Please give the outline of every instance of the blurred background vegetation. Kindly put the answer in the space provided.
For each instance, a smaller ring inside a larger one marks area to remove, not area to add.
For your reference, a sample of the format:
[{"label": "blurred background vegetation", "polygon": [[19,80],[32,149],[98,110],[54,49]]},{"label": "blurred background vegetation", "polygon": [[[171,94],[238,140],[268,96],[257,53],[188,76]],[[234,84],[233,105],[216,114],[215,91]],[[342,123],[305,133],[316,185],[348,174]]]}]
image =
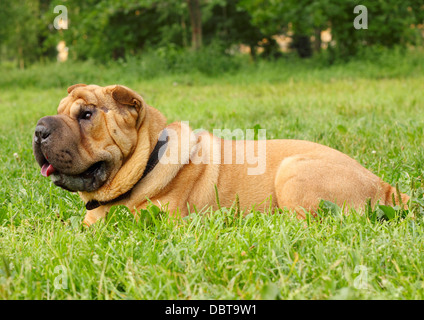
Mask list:
[{"label": "blurred background vegetation", "polygon": [[[387,50],[395,50],[398,55],[412,47],[422,47],[424,30],[424,0],[214,0],[42,0],[24,0],[20,1],[0,0],[0,69],[26,69],[33,65],[47,64],[58,59],[58,49],[62,52],[61,60],[76,61],[88,61],[97,65],[107,65],[111,63],[129,64],[140,67],[146,64],[152,67],[143,69],[147,77],[149,73],[198,71],[210,75],[231,71],[246,63],[254,64],[259,60],[282,60],[286,59],[313,60],[322,65],[327,66],[359,58],[378,59]],[[354,7],[359,4],[368,7],[368,30],[358,30],[353,27],[353,21],[358,15],[353,12]],[[68,11],[68,29],[58,30],[54,28],[53,21],[59,15],[53,11],[57,5],[65,5]]]}]

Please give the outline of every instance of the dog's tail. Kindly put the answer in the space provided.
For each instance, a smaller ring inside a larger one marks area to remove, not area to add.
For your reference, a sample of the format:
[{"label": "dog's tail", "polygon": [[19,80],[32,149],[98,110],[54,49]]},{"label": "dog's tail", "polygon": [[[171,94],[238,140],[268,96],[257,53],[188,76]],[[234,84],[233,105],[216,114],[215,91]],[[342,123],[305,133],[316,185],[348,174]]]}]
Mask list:
[{"label": "dog's tail", "polygon": [[383,200],[385,205],[393,206],[396,205],[400,206],[407,210],[408,207],[408,202],[410,198],[407,194],[402,193],[396,188],[385,182],[383,182],[383,195],[381,200]]}]

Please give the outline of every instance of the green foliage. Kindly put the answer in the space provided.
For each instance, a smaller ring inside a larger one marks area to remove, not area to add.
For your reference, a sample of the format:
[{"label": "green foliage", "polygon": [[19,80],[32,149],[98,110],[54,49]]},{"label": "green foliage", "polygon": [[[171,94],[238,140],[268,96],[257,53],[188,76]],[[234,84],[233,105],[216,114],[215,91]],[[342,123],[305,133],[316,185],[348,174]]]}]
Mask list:
[{"label": "green foliage", "polygon": [[[130,4],[126,1],[92,0],[88,1],[68,0],[67,5],[71,19],[71,25],[69,29],[54,35],[56,41],[62,38],[66,40],[74,58],[83,59],[91,58],[103,62],[143,54],[150,50],[157,48],[162,48],[166,50],[174,48],[189,48],[190,23],[186,1],[173,0],[161,1],[138,1]],[[225,42],[226,46],[236,43],[257,43],[262,36],[255,28],[250,25],[250,20],[246,11],[237,9],[235,1],[208,1],[203,9],[204,38],[206,45],[213,44],[217,41]],[[51,6],[57,5],[61,1],[54,1]]]},{"label": "green foliage", "polygon": [[252,18],[248,12],[238,3],[241,1],[233,0],[227,1],[212,1],[210,5],[203,10],[209,15],[204,19],[203,28],[204,38],[207,44],[212,43],[217,40],[225,44],[226,47],[230,47],[235,44],[244,44],[253,47],[258,45],[258,42],[262,40],[266,35],[260,31],[260,29],[252,24]]},{"label": "green foliage", "polygon": [[[411,25],[422,24],[424,8],[424,2],[415,0],[403,1],[396,0],[382,1],[367,1],[349,0],[345,1],[335,0],[294,0],[280,1],[268,0],[264,1],[254,0],[242,0],[241,5],[247,9],[253,18],[253,23],[267,34],[274,34],[288,31],[288,25],[292,24],[292,30],[295,36],[314,36],[314,30],[322,30],[330,28],[334,42],[330,48],[330,61],[339,60],[344,60],[356,54],[361,47],[378,45],[388,47],[399,45],[405,46],[416,41],[419,30],[411,28]],[[356,5],[365,5],[368,10],[368,30],[358,30],[353,27],[353,22],[357,15],[353,11]]]},{"label": "green foliage", "polygon": [[177,25],[186,18],[182,15],[186,5],[178,1],[141,1],[130,3],[123,1],[103,1],[93,0],[89,1],[69,0],[67,6],[70,10],[69,14],[71,21],[70,29],[63,32],[63,37],[69,45],[70,51],[76,56],[72,58],[85,59],[91,58],[103,62],[113,59],[123,58],[127,55],[134,55],[143,51],[145,47],[158,46],[169,43],[174,43],[181,47],[184,42],[183,33],[175,30]]},{"label": "green foliage", "polygon": [[[332,35],[337,44],[329,51],[334,55],[332,59],[346,59],[354,55],[361,50],[361,47],[379,45],[379,46],[392,47],[396,45],[400,45],[404,46],[409,43],[414,43],[416,38],[415,36],[419,31],[411,28],[411,25],[422,23],[422,14],[424,2],[412,0],[406,1],[391,0],[389,1],[359,1],[355,0],[343,1],[331,0],[329,4],[327,13],[329,22],[332,29]],[[353,8],[357,5],[363,5],[367,7],[368,17],[368,29],[363,29],[357,30],[352,27],[353,19],[358,15],[353,13]]]},{"label": "green foliage", "polygon": [[[174,51],[187,51],[191,46],[191,35],[192,29],[187,1],[169,0],[160,1],[154,0],[125,1],[121,0],[69,0],[65,2],[58,0],[26,0],[22,2],[10,1],[3,1],[0,16],[0,58],[23,68],[36,61],[53,60],[56,53],[56,45],[61,40],[65,40],[72,60],[93,60],[104,64],[112,60],[125,60],[131,57],[142,56],[156,50],[171,51],[168,55],[172,55]],[[252,58],[256,58],[258,46],[263,48],[262,58],[276,58],[283,56],[272,37],[277,34],[282,34],[292,37],[292,46],[303,59],[319,52],[321,45],[319,34],[323,30],[331,28],[333,40],[327,52],[329,64],[341,60],[346,60],[355,55],[360,54],[364,47],[391,47],[399,46],[405,48],[409,45],[422,45],[422,37],[420,30],[410,26],[422,25],[424,17],[424,2],[415,0],[362,1],[354,0],[287,0],[283,1],[269,0],[204,0],[201,1],[202,41],[205,47],[216,47],[217,41],[224,50],[226,55],[234,53],[240,43],[249,46]],[[357,4],[365,5],[368,9],[368,30],[356,30],[352,24],[357,15],[352,11]],[[58,5],[65,5],[68,10],[69,26],[68,30],[56,30],[53,25],[56,15],[52,10]]]},{"label": "green foliage", "polygon": [[3,56],[7,58],[16,58],[19,65],[22,69],[27,63],[34,62],[43,52],[41,45],[43,41],[44,32],[40,29],[40,24],[43,7],[38,0],[25,0],[20,2],[12,1],[3,1],[1,5],[0,16],[0,42],[2,45]]}]

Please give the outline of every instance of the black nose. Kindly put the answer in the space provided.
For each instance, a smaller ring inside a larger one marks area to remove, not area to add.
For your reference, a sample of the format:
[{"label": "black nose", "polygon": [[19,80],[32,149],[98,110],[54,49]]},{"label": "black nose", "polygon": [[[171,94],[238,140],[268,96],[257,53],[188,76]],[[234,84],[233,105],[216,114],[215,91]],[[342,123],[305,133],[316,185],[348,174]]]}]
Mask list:
[{"label": "black nose", "polygon": [[34,142],[38,143],[42,143],[46,141],[50,135],[51,133],[50,129],[46,127],[43,125],[37,125],[35,129]]}]

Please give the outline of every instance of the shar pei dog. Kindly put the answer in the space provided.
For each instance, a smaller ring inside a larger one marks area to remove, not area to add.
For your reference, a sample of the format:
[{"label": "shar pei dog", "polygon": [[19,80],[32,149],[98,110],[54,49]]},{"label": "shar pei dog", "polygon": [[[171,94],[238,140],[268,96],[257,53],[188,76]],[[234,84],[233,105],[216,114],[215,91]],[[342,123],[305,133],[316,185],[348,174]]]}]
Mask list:
[{"label": "shar pei dog", "polygon": [[227,207],[233,205],[236,198],[241,209],[264,211],[271,207],[291,210],[301,219],[308,212],[315,213],[322,199],[334,202],[345,208],[363,209],[367,202],[390,205],[394,202],[406,204],[409,198],[368,170],[347,155],[329,147],[308,141],[282,139],[278,140],[252,139],[240,140],[222,139],[206,131],[192,130],[185,121],[168,124],[163,114],[146,103],[140,95],[125,86],[117,85],[102,87],[95,85],[76,84],[68,88],[68,95],[60,101],[56,115],[43,117],[37,123],[33,139],[34,154],[43,176],[50,177],[54,184],[69,191],[78,193],[86,205],[87,211],[84,221],[88,226],[105,217],[112,205],[126,205],[137,216],[137,210],[147,207],[149,201],[161,206],[166,206],[171,215],[186,216],[191,208],[218,208],[216,196],[218,190],[220,206]]}]

